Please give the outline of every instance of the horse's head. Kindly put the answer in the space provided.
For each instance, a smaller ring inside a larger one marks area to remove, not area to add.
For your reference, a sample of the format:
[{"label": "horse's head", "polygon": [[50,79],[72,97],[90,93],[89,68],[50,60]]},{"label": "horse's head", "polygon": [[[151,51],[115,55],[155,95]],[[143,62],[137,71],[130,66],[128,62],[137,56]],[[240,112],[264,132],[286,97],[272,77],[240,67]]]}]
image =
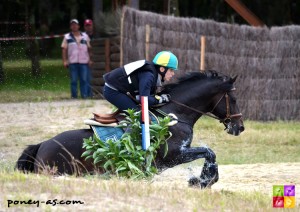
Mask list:
[{"label": "horse's head", "polygon": [[[203,73],[197,72],[189,72],[178,80],[178,82],[164,86],[165,91],[171,94],[172,99],[171,100],[174,104],[168,106],[170,111],[174,112],[174,110],[184,118],[190,119],[190,123],[194,124],[201,115],[207,115],[218,119],[225,125],[226,129],[229,134],[238,135],[244,130],[242,115],[239,110],[233,91],[235,90],[234,85],[236,78],[231,78],[215,71],[209,70]],[[214,114],[212,116],[208,113]]]},{"label": "horse's head", "polygon": [[227,130],[227,133],[237,136],[242,132],[245,130],[242,119],[242,115],[237,104],[236,98],[234,94],[235,89],[234,84],[235,80],[236,82],[237,77],[232,78],[224,76],[219,78],[222,81],[218,87],[218,93],[214,96],[210,106],[211,107],[210,112],[219,118],[221,123],[222,122],[225,126],[225,130]]}]

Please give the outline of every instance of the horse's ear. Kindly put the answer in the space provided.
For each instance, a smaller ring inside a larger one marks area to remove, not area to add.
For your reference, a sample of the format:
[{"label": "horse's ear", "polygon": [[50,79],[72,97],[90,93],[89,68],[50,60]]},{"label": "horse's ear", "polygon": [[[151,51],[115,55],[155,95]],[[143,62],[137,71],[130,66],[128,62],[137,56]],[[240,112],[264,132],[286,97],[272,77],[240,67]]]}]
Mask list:
[{"label": "horse's ear", "polygon": [[238,76],[237,74],[236,76],[230,79],[230,82],[233,83],[235,82]]}]

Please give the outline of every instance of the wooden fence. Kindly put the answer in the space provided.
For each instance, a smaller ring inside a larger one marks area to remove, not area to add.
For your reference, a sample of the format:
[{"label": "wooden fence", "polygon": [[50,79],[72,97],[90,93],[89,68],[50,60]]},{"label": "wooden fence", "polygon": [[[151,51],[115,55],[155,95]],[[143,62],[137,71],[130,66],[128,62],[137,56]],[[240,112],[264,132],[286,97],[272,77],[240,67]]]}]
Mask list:
[{"label": "wooden fence", "polygon": [[100,38],[92,40],[91,44],[92,46],[92,62],[93,60],[92,69],[92,73],[91,71],[92,77],[91,84],[93,92],[95,98],[102,98],[102,93],[104,84],[103,75],[108,72],[120,66],[120,38],[118,37],[113,37],[109,38]]}]

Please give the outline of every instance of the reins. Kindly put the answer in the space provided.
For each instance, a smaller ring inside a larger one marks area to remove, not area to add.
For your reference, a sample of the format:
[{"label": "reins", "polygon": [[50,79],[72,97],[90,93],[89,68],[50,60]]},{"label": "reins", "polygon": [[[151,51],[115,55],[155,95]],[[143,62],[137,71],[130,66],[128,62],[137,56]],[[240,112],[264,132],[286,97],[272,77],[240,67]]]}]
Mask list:
[{"label": "reins", "polygon": [[171,99],[170,101],[178,105],[182,106],[191,110],[200,114],[205,115],[218,120],[222,120],[216,116],[215,115],[204,112],[201,111],[186,105],[175,100],[173,100]]},{"label": "reins", "polygon": [[[229,96],[227,92],[225,92],[218,101],[213,108],[209,113],[201,111],[197,109],[196,109],[172,99],[170,101],[176,104],[189,109],[200,114],[216,119],[223,123],[225,123],[229,121],[231,121],[232,118],[241,117],[242,117],[242,115],[241,113],[235,114],[230,114],[230,107]],[[212,113],[223,98],[224,97],[225,97],[226,103],[226,116],[224,119],[220,119],[220,118],[212,114]]]}]

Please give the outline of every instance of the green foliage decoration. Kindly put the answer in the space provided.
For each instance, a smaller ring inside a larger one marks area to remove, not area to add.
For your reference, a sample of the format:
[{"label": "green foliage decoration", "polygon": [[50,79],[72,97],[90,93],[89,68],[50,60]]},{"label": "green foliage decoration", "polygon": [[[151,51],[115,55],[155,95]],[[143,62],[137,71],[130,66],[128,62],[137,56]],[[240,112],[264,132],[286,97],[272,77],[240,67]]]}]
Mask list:
[{"label": "green foliage decoration", "polygon": [[159,124],[154,123],[150,124],[150,147],[144,151],[141,145],[142,138],[140,121],[141,119],[141,112],[129,109],[125,115],[125,119],[121,121],[118,127],[125,129],[125,132],[120,140],[108,139],[107,141],[103,141],[95,136],[84,140],[83,148],[87,149],[82,155],[86,160],[91,158],[97,167],[105,170],[105,174],[109,176],[125,177],[126,178],[137,179],[150,178],[154,176],[158,171],[155,164],[155,159],[161,146],[164,148],[164,158],[168,151],[168,147],[167,140],[171,135],[168,128],[168,124],[170,121],[170,117],[159,118]]}]

